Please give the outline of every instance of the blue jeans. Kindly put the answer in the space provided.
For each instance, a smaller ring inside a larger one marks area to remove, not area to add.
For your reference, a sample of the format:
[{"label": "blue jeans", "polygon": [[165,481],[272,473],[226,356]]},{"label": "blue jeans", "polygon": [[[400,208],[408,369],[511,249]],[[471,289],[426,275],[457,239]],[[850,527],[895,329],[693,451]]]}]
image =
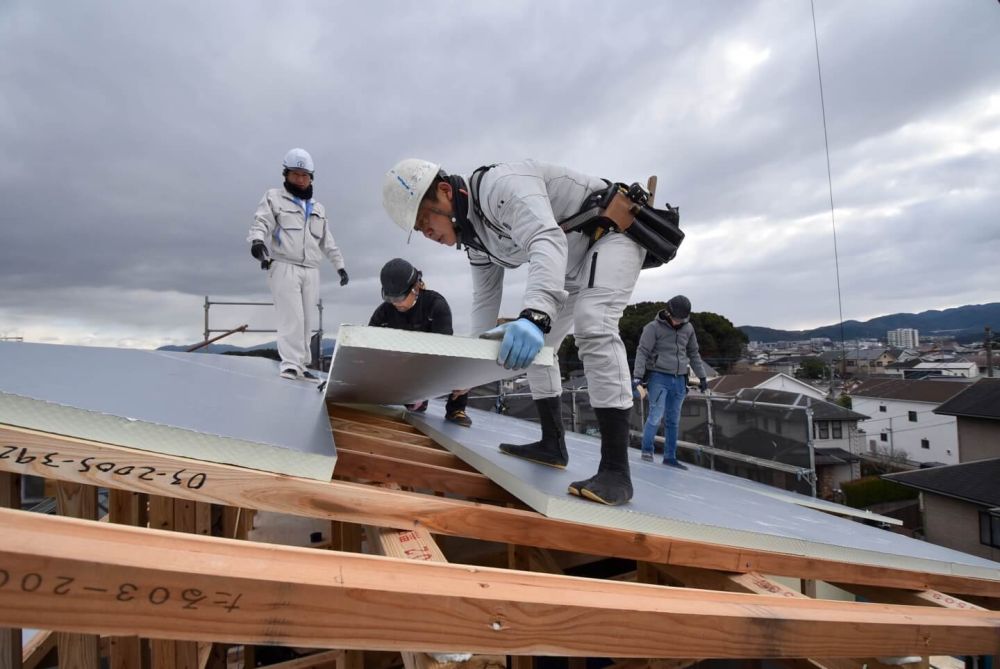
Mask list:
[{"label": "blue jeans", "polygon": [[686,393],[686,376],[652,372],[648,385],[649,414],[645,423],[642,440],[642,451],[651,455],[654,451],[654,439],[659,429],[660,423],[665,420],[665,434],[664,461],[676,462],[679,420],[682,406]]}]

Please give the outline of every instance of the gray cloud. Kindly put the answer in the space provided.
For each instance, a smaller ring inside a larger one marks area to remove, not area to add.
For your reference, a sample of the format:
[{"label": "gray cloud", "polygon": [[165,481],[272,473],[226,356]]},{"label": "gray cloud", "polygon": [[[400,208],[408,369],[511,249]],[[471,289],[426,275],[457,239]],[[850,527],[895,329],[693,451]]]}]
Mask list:
[{"label": "gray cloud", "polygon": [[[317,162],[316,195],[328,208],[353,281],[346,289],[336,285],[332,268],[324,269],[325,322],[365,322],[378,300],[377,272],[383,262],[398,254],[413,260],[452,303],[459,330],[468,322],[468,271],[461,255],[417,238],[409,246],[380,210],[381,175],[400,157],[417,156],[438,160],[450,171],[466,172],[483,163],[531,157],[626,181],[659,174],[662,198],[681,205],[688,240],[675,263],[643,274],[633,299],[660,299],[685,291],[702,308],[737,321],[783,328],[833,323],[837,316],[826,169],[809,5],[783,2],[508,2],[405,4],[309,3],[286,6],[250,2],[126,4],[103,2],[51,5],[14,0],[0,8],[0,196],[4,203],[0,249],[0,331],[56,341],[148,345],[199,338],[203,297],[267,300],[266,285],[243,241],[255,205],[265,189],[279,184],[281,156],[293,145],[309,148]],[[1000,197],[1000,44],[1000,8],[994,2],[817,3],[837,216],[845,319],[997,299],[986,274],[999,250],[995,223]],[[218,316],[268,328],[269,314],[233,309]],[[524,271],[509,277],[504,310],[517,311]]]}]

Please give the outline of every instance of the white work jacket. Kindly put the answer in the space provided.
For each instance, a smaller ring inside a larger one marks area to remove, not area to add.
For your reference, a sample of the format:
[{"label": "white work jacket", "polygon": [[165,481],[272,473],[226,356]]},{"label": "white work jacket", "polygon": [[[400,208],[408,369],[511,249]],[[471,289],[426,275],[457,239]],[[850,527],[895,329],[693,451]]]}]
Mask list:
[{"label": "white work jacket", "polygon": [[579,232],[565,234],[556,223],[578,213],[588,195],[608,186],[602,179],[581,174],[563,167],[528,160],[523,162],[499,164],[488,170],[482,177],[478,188],[479,204],[487,220],[480,220],[471,201],[476,189],[468,178],[470,193],[468,219],[487,252],[467,248],[473,276],[472,336],[476,336],[496,325],[502,298],[504,270],[528,263],[528,281],[521,308],[546,313],[553,321],[568,295],[565,286],[567,277],[576,273],[590,245],[590,238]]},{"label": "white work jacket", "polygon": [[294,197],[283,188],[275,188],[267,191],[257,207],[247,240],[251,243],[256,240],[264,242],[272,259],[310,268],[317,268],[325,255],[338,271],[345,268],[344,258],[331,233],[324,205],[310,199],[311,209],[308,223],[305,219],[305,202]]}]

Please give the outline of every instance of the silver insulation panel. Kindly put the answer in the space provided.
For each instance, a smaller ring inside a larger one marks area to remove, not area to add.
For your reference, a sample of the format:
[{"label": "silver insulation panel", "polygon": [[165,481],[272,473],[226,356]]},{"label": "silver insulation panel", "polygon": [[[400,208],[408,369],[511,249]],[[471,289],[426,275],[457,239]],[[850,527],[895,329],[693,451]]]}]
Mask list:
[{"label": "silver insulation panel", "polygon": [[680,539],[862,564],[1000,580],[1000,564],[840,517],[798,503],[797,496],[750,481],[691,465],[686,472],[641,460],[637,449],[630,449],[629,456],[635,495],[629,505],[609,507],[566,494],[569,483],[591,477],[596,472],[600,457],[600,439],[567,432],[566,439],[571,461],[564,471],[502,454],[497,447],[500,442],[525,443],[539,439],[540,431],[538,424],[489,412],[469,409],[474,426],[465,428],[443,421],[443,402],[434,401],[425,415],[407,414],[407,420],[535,510],[553,518]]},{"label": "silver insulation panel", "polygon": [[259,358],[143,350],[0,342],[0,423],[165,454],[329,481],[336,459],[332,433],[323,397],[315,384],[281,379],[275,361]]},{"label": "silver insulation panel", "polygon": [[[517,376],[523,372],[505,369],[496,362],[500,346],[499,341],[363,326],[341,325],[338,335],[326,394],[330,400],[343,403],[406,404],[443,395],[457,389],[469,389],[483,384]],[[553,350],[544,346],[533,363],[537,365],[549,366],[553,364]]]}]

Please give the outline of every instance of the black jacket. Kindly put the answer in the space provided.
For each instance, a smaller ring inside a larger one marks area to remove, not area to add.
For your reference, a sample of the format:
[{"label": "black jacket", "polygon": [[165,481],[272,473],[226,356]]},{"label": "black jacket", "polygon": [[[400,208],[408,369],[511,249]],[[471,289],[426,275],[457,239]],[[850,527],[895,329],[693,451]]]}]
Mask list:
[{"label": "black jacket", "polygon": [[419,293],[416,302],[412,308],[405,312],[400,312],[391,304],[384,302],[376,309],[370,320],[369,325],[378,327],[435,333],[449,335],[453,334],[452,318],[449,305],[443,296],[435,291],[423,288]]}]

